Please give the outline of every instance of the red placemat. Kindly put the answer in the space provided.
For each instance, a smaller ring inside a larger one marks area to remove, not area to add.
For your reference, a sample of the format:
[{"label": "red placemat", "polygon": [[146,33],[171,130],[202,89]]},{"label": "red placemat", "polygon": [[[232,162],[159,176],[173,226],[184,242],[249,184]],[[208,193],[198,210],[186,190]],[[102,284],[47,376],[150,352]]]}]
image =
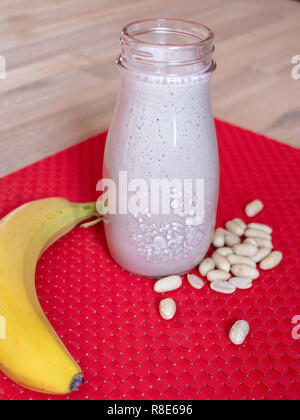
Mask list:
[{"label": "red placemat", "polygon": [[[127,273],[114,263],[107,251],[102,225],[86,230],[78,228],[59,241],[42,257],[37,270],[37,289],[43,307],[57,331],[82,367],[87,382],[78,391],[68,396],[46,396],[25,390],[0,374],[0,399],[249,399],[298,399],[300,394],[299,340],[292,337],[293,317],[300,314],[299,294],[300,160],[300,151],[253,133],[220,121],[216,121],[221,158],[221,184],[218,225],[233,217],[244,217],[243,206],[252,199],[260,198],[266,207],[254,220],[272,225],[274,229],[274,246],[285,254],[282,264],[271,271],[263,271],[251,290],[237,292],[230,296],[217,294],[206,287],[199,291],[193,289],[185,282],[183,288],[168,294],[178,302],[178,311],[173,321],[164,321],[159,317],[157,309],[160,298],[153,291],[153,282]],[[0,180],[0,217],[27,201],[52,196],[62,196],[74,201],[90,201],[97,198],[95,186],[101,175],[102,161],[106,132]],[[244,345],[237,347],[228,342],[227,334],[229,326],[239,318],[250,321],[251,332]]]}]

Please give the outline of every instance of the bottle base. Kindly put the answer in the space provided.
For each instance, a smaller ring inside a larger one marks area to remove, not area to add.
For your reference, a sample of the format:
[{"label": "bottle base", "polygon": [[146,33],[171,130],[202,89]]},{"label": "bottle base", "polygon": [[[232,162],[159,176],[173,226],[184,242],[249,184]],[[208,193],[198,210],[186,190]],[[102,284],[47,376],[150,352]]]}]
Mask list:
[{"label": "bottle base", "polygon": [[157,275],[153,276],[145,275],[137,273],[131,271],[127,271],[131,274],[136,276],[145,278],[146,279],[151,279],[156,280],[173,275],[177,275],[179,276],[187,274],[190,270],[185,271],[180,273],[171,273],[164,275],[159,276]]}]

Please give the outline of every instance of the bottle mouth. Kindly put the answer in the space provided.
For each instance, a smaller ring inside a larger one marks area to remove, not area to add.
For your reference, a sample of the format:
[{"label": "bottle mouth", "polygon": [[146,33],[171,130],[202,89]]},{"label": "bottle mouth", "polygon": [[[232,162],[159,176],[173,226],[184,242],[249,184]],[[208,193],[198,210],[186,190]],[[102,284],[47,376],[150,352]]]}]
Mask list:
[{"label": "bottle mouth", "polygon": [[129,38],[133,41],[139,44],[153,45],[153,46],[166,48],[194,47],[208,42],[214,38],[213,32],[207,27],[199,23],[191,21],[179,19],[169,19],[159,18],[157,19],[148,19],[135,21],[128,24],[123,28],[122,35]]},{"label": "bottle mouth", "polygon": [[122,46],[122,54],[119,58],[119,64],[128,69],[147,70],[162,74],[183,74],[198,71],[212,71],[215,66],[212,58],[214,50],[214,33],[207,27],[199,23],[186,20],[176,19],[167,19],[159,18],[134,21],[126,25],[123,29],[120,41]]}]

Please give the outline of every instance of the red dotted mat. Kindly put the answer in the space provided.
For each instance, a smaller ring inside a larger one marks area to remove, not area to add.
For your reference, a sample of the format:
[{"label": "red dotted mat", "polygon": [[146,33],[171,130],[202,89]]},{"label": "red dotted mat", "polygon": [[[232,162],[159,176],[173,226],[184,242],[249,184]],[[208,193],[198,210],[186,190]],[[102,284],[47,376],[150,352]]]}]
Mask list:
[{"label": "red dotted mat", "polygon": [[[207,286],[200,291],[193,289],[185,282],[183,288],[168,294],[178,302],[178,311],[173,321],[163,321],[157,313],[159,297],[153,292],[152,281],[128,274],[113,262],[108,253],[103,234],[103,225],[86,230],[78,228],[59,241],[42,257],[37,270],[37,288],[42,305],[54,326],[83,369],[86,381],[80,390],[68,396],[49,397],[22,389],[0,373],[0,399],[233,399],[298,399],[300,394],[299,359],[300,341],[292,337],[293,317],[300,314],[299,292],[300,162],[300,151],[253,133],[216,120],[221,158],[221,186],[218,225],[233,217],[244,217],[243,207],[250,199],[261,198],[266,207],[254,220],[268,224],[274,228],[274,246],[285,254],[283,262],[273,270],[262,272],[252,289],[237,292],[233,295],[220,295],[210,290]],[[101,175],[102,159],[106,134],[104,133],[0,180],[0,217],[27,201],[50,196],[62,196],[74,201],[90,201],[96,198],[95,185]],[[227,334],[230,324],[241,318],[250,321],[251,331],[244,345],[237,347],[228,342]]]}]

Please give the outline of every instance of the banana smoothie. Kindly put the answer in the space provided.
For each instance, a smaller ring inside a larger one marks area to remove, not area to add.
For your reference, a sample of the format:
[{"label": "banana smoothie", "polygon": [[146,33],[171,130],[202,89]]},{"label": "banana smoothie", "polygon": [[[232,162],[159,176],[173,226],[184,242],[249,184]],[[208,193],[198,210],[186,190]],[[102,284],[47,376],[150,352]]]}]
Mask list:
[{"label": "banana smoothie", "polygon": [[[214,122],[210,105],[210,73],[205,66],[193,67],[185,72],[180,69],[176,75],[170,74],[167,66],[157,73],[146,68],[133,68],[128,70],[121,57],[119,64],[123,76],[121,90],[109,132],[105,151],[104,166],[104,177],[114,181],[118,191],[125,188],[119,181],[120,171],[126,174],[128,184],[137,179],[142,179],[147,187],[148,205],[143,213],[139,212],[116,213],[107,217],[105,227],[106,238],[110,252],[115,261],[128,271],[147,277],[156,277],[186,272],[198,264],[207,252],[215,225],[216,210],[218,201],[219,175],[218,150]],[[170,184],[170,214],[153,214],[151,204],[152,180],[168,180]],[[192,182],[194,188],[190,194],[190,206],[185,206],[183,192],[173,180]],[[195,193],[196,182],[202,183],[202,196],[198,197]],[[179,51],[176,57],[179,62],[185,58],[184,52]],[[202,218],[195,212],[200,203],[202,207]],[[127,192],[129,202],[134,191]],[[211,56],[207,63],[211,65]],[[186,48],[186,43],[179,48]],[[186,63],[182,67],[189,67]]]}]

